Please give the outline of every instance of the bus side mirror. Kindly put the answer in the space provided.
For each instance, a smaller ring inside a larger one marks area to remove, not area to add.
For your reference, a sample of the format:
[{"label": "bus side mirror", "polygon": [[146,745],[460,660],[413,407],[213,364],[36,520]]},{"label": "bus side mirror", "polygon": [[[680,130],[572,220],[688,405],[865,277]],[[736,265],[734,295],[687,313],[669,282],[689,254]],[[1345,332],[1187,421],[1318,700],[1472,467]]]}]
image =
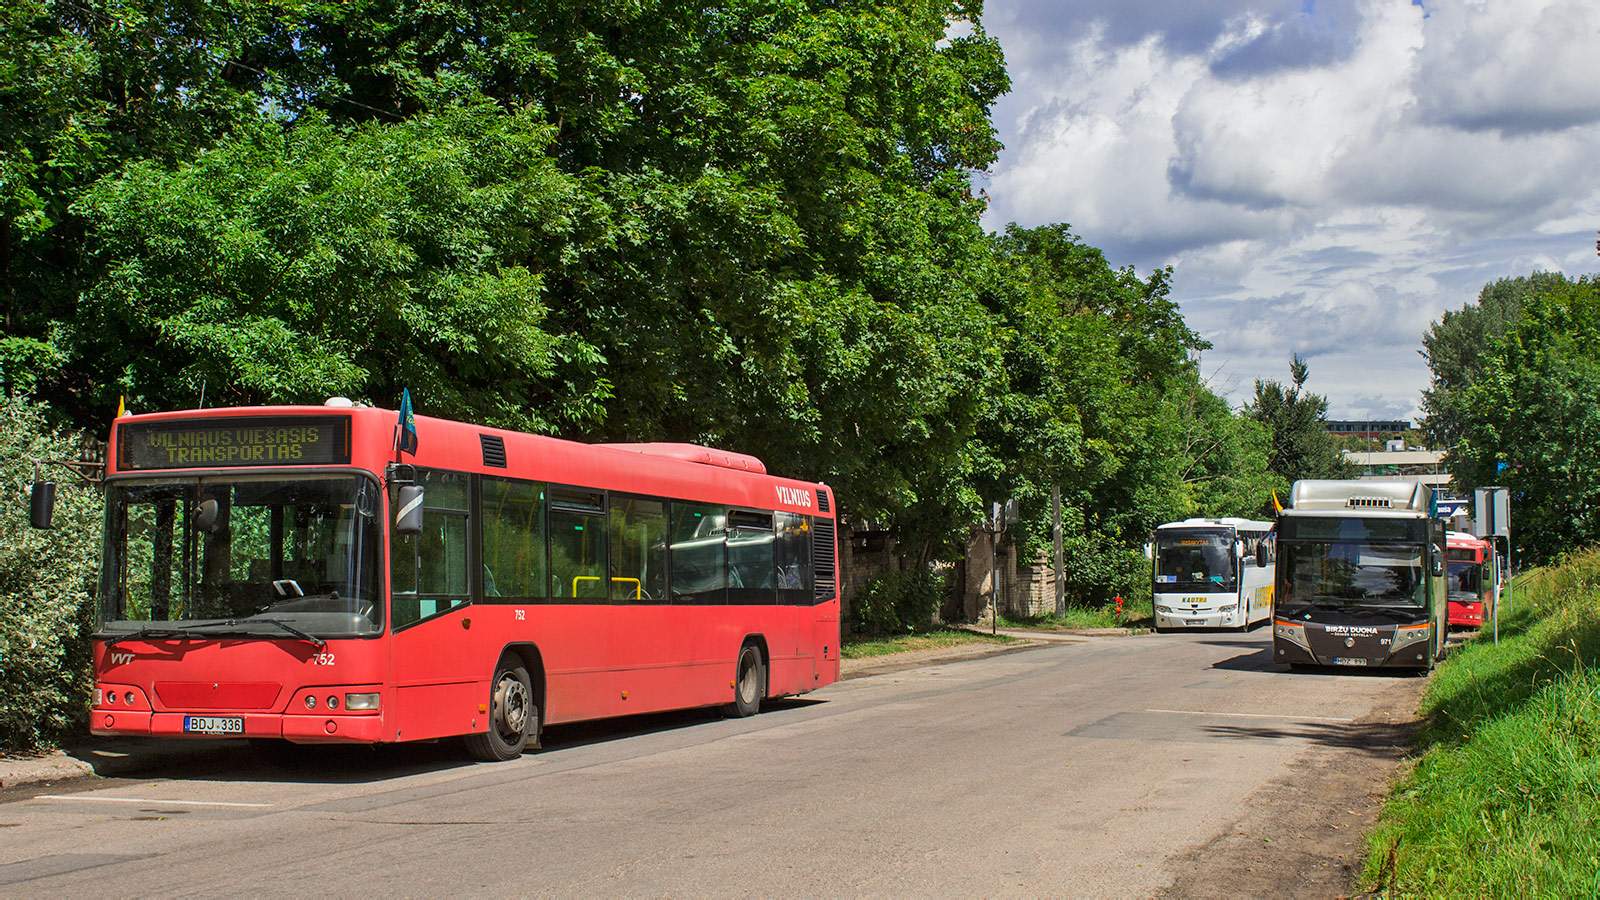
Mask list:
[{"label": "bus side mirror", "polygon": [[52,524],[56,485],[53,481],[38,481],[33,484],[30,493],[30,526],[36,529],[52,529]]},{"label": "bus side mirror", "polygon": [[402,534],[421,534],[423,525],[423,506],[424,488],[419,485],[401,486],[398,493],[398,510],[396,514],[395,530]]},{"label": "bus side mirror", "polygon": [[208,498],[199,502],[195,522],[196,528],[207,533],[215,533],[218,524],[219,514],[219,506],[217,500]]},{"label": "bus side mirror", "polygon": [[1258,550],[1255,560],[1255,564],[1257,568],[1266,568],[1269,561],[1269,555],[1264,548]]}]

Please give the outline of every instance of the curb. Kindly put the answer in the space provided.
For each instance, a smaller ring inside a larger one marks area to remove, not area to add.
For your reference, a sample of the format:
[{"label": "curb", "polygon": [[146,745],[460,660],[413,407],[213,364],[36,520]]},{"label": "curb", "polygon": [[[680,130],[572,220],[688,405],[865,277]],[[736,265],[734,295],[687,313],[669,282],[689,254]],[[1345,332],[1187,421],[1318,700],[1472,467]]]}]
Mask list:
[{"label": "curb", "polygon": [[1025,640],[1018,643],[999,645],[968,645],[961,647],[911,651],[857,660],[846,660],[841,663],[840,681],[892,673],[949,662],[980,659],[1040,648],[1064,641],[1036,640]]},{"label": "curb", "polygon": [[247,742],[240,740],[196,742],[133,738],[114,742],[98,742],[55,751],[35,757],[0,758],[0,800],[8,792],[30,785],[49,784],[99,777],[116,777],[181,763],[190,764],[250,751]]}]

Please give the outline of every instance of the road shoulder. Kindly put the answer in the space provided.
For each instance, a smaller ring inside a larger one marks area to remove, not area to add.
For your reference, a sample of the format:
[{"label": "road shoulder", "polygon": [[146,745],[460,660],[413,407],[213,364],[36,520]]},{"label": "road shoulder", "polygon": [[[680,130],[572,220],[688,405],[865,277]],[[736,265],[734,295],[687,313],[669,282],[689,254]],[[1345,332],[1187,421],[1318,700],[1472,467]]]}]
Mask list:
[{"label": "road shoulder", "polygon": [[1360,721],[1328,729],[1291,767],[1291,773],[1264,785],[1245,802],[1245,813],[1213,841],[1167,861],[1175,882],[1159,896],[1170,898],[1226,898],[1246,897],[1319,898],[1349,897],[1356,889],[1366,834],[1373,826],[1403,765],[1417,724],[1415,712],[1427,679],[1400,680],[1375,709]]}]

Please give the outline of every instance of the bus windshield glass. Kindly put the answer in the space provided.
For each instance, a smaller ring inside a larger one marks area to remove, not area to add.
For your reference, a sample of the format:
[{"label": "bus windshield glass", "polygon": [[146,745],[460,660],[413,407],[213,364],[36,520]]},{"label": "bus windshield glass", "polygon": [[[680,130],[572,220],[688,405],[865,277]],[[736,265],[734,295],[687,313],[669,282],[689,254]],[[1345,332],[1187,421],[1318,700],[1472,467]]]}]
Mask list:
[{"label": "bus windshield glass", "polygon": [[1233,533],[1226,531],[1162,531],[1157,534],[1155,552],[1155,590],[1181,590],[1218,592],[1235,590],[1235,570],[1232,554]]},{"label": "bus windshield glass", "polygon": [[375,585],[379,527],[378,488],[369,478],[346,475],[280,477],[235,475],[113,481],[107,487],[107,542],[99,628],[106,635],[159,629],[197,638],[215,635],[280,638],[298,632],[316,636],[352,636],[381,632],[383,609]]},{"label": "bus windshield glass", "polygon": [[1448,587],[1450,599],[1477,602],[1482,586],[1482,564],[1477,562],[1449,561],[1447,570],[1449,578]]},{"label": "bus windshield glass", "polygon": [[1403,542],[1287,541],[1280,536],[1278,562],[1281,590],[1277,605],[1288,614],[1298,608],[1321,608],[1344,609],[1365,608],[1419,610],[1425,609],[1424,545]]}]

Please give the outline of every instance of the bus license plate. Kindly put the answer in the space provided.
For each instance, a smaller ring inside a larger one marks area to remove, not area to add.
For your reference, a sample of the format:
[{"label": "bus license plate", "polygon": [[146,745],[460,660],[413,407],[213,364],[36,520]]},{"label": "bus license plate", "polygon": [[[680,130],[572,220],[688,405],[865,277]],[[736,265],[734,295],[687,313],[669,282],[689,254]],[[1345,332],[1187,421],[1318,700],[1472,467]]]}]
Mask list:
[{"label": "bus license plate", "polygon": [[1186,625],[1195,626],[1204,625],[1204,619],[1186,619],[1185,622]]},{"label": "bus license plate", "polygon": [[1368,666],[1369,660],[1365,658],[1334,658],[1334,664],[1344,666]]},{"label": "bus license plate", "polygon": [[242,734],[244,730],[244,719],[240,717],[186,716],[184,720],[184,731],[188,733],[209,734]]}]

